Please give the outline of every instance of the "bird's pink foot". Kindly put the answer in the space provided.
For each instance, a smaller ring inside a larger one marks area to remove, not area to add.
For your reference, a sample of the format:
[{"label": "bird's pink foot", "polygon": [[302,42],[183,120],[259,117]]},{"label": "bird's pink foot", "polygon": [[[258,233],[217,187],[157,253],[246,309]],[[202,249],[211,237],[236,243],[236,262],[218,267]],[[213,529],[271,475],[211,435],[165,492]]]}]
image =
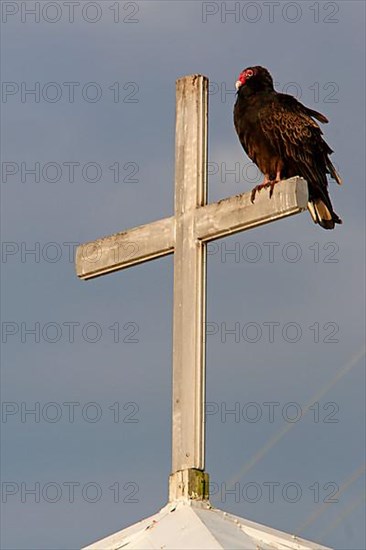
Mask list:
[{"label": "bird's pink foot", "polygon": [[263,179],[265,180],[260,184],[253,188],[251,195],[251,202],[254,203],[255,199],[256,193],[261,191],[262,189],[267,188],[267,187],[272,185],[272,181],[267,176]]},{"label": "bird's pink foot", "polygon": [[272,197],[275,184],[279,182],[281,178],[279,172],[278,174],[277,172],[275,180],[270,180],[268,175],[266,175],[263,182],[257,186],[253,188],[251,195],[251,202],[254,203],[256,194],[258,192],[265,188],[270,187],[270,191],[269,195],[270,199]]}]

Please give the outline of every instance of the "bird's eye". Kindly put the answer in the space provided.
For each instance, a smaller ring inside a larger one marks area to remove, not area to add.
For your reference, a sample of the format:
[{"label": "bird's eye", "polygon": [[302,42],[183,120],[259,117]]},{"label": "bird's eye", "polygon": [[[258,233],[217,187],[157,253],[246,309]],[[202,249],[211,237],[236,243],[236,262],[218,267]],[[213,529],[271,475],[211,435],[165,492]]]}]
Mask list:
[{"label": "bird's eye", "polygon": [[246,77],[248,77],[248,78],[253,76],[253,72],[252,70],[248,70],[246,73]]}]

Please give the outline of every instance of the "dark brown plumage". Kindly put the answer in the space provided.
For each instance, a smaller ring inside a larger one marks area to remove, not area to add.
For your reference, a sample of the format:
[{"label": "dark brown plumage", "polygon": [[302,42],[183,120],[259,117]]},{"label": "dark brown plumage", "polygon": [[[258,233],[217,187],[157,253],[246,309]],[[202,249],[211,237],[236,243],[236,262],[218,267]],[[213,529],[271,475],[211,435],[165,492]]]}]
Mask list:
[{"label": "dark brown plumage", "polygon": [[314,221],[326,229],[333,229],[334,225],[343,223],[333,209],[328,192],[327,173],[341,185],[342,182],[329,157],[332,151],[323,138],[321,129],[314,118],[325,124],[328,119],[320,113],[304,106],[293,96],[276,92],[273,85],[273,79],[265,67],[255,66],[242,71],[236,84],[238,93],[234,109],[234,124],[240,141],[249,158],[257,165],[265,177],[264,182],[253,190],[252,198],[254,202],[255,193],[270,185],[272,194],[274,184],[283,179],[298,175],[307,180],[309,189],[309,209]]}]

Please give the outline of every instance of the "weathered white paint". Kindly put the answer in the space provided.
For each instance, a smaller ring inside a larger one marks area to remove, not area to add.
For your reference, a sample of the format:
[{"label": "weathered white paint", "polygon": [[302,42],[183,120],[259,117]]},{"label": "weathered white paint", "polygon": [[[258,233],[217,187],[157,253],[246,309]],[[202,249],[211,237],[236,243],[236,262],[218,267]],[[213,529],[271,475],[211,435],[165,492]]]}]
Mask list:
[{"label": "weathered white paint", "polygon": [[195,220],[195,237],[207,242],[218,238],[223,237],[290,216],[306,210],[308,198],[307,182],[298,176],[282,181],[275,186],[271,199],[269,199],[269,190],[265,189],[256,194],[255,203],[251,203],[251,193],[245,193],[222,200],[217,203],[210,204],[196,211]]},{"label": "weathered white paint", "polygon": [[[193,239],[207,242],[299,213],[305,210],[308,193],[306,181],[299,177],[281,181],[274,189],[273,196],[269,200],[269,191],[265,189],[256,195],[255,204],[251,203],[251,191],[224,199],[218,202],[195,208],[194,215]],[[129,267],[162,256],[173,253],[176,248],[175,235],[175,217],[173,216],[86,243],[78,247],[76,253],[76,270],[79,277],[85,280]]]},{"label": "weathered white paint", "polygon": [[217,550],[221,549],[234,550],[329,550],[328,548],[316,543],[247,520],[212,507],[208,501],[180,501],[171,502],[154,515],[84,548],[84,550],[142,550],[152,549],[189,550]]},{"label": "weathered white paint", "polygon": [[189,468],[204,470],[204,413],[205,391],[205,349],[203,332],[205,325],[206,246],[195,237],[195,210],[206,204],[207,170],[207,97],[208,81],[206,77],[194,75],[180,79],[176,83],[175,192],[175,207],[176,235],[174,261],[173,359],[173,378],[172,473]]},{"label": "weathered white paint", "polygon": [[105,274],[141,263],[173,252],[175,240],[174,234],[175,228],[175,219],[171,217],[154,222],[84,244],[78,247],[76,251],[76,267],[77,275],[84,280]]}]

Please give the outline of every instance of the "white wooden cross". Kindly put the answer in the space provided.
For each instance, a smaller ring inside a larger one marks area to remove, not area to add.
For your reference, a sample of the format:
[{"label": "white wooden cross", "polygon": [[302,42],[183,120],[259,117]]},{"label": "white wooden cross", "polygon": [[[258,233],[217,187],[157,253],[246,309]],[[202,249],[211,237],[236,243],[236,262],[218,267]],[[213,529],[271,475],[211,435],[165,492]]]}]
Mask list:
[{"label": "white wooden cross", "polygon": [[308,192],[306,181],[298,177],[283,181],[275,187],[271,198],[266,190],[256,195],[256,201],[252,205],[250,192],[228,198],[215,203],[207,204],[207,130],[208,108],[208,78],[201,75],[188,75],[176,81],[175,200],[175,211],[173,216],[119,233],[79,246],[76,253],[76,272],[81,279],[93,278],[169,254],[174,253],[173,371],[172,473],[170,477],[169,499],[208,499],[208,475],[205,471],[205,354],[206,272],[206,244],[210,241],[277,220],[301,212],[307,208]]}]

